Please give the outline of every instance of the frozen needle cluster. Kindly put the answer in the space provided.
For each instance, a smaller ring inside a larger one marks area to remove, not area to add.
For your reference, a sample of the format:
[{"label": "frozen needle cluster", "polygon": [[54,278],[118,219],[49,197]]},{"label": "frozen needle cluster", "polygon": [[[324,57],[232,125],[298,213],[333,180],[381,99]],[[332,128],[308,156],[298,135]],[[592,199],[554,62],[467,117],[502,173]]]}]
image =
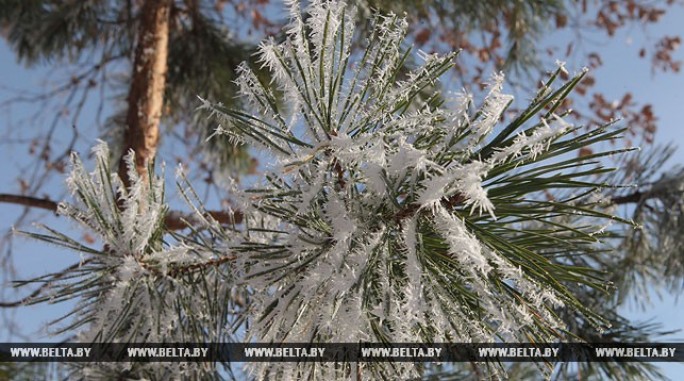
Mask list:
[{"label": "frozen needle cluster", "polygon": [[[77,341],[88,343],[132,342],[140,343],[218,342],[227,340],[230,335],[228,324],[232,281],[214,265],[223,261],[217,250],[208,250],[190,240],[173,242],[166,234],[165,223],[168,207],[164,199],[164,180],[156,176],[141,178],[135,170],[132,153],[128,155],[130,187],[126,187],[109,165],[110,155],[106,144],[102,142],[94,149],[95,170],[88,174],[77,154],[72,155],[72,170],[67,182],[75,202],[60,204],[59,213],[78,223],[97,239],[101,248],[93,248],[48,228],[49,234],[32,236],[82,252],[80,264],[40,278],[49,287],[43,298],[53,302],[69,299],[79,300],[74,310],[58,321],[64,326],[58,333],[75,332]],[[209,363],[75,363],[70,365],[81,378],[111,379],[126,372],[150,379],[166,379],[178,377],[201,379],[214,374],[215,366]]]},{"label": "frozen needle cluster", "polygon": [[[264,41],[259,47],[260,64],[271,73],[271,84],[243,63],[237,83],[247,111],[230,110],[206,101],[204,106],[220,118],[223,131],[266,150],[276,164],[261,188],[251,190],[250,238],[237,249],[247,253],[236,260],[237,277],[254,291],[251,307],[254,319],[248,331],[252,340],[268,342],[472,342],[548,340],[558,337],[566,326],[555,313],[565,308],[583,309],[564,286],[565,282],[602,286],[562,262],[558,253],[595,249],[599,237],[589,235],[590,225],[552,227],[544,222],[547,216],[562,214],[586,214],[596,219],[612,217],[595,212],[579,212],[582,197],[564,209],[540,195],[567,182],[589,191],[595,185],[577,180],[572,168],[585,165],[576,160],[535,172],[533,165],[611,134],[604,129],[581,135],[554,112],[582,74],[556,90],[550,88],[557,72],[525,111],[507,126],[498,126],[513,97],[502,93],[503,75],[494,75],[481,107],[475,108],[469,95],[446,99],[438,92],[438,77],[452,67],[454,55],[421,54],[422,63],[410,70],[411,52],[403,48],[407,22],[395,16],[378,16],[364,52],[352,55],[353,9],[341,1],[312,1],[304,18],[297,2],[292,2],[291,19],[284,42]],[[261,376],[282,372],[281,377],[303,378],[321,371],[349,372],[348,367],[326,364],[275,367],[258,366]],[[410,371],[414,365],[369,364],[363,370],[391,377],[392,372]],[[539,231],[522,231],[521,225],[531,221],[540,222]],[[560,238],[565,246],[550,255]],[[534,239],[544,230],[545,240]]]}]

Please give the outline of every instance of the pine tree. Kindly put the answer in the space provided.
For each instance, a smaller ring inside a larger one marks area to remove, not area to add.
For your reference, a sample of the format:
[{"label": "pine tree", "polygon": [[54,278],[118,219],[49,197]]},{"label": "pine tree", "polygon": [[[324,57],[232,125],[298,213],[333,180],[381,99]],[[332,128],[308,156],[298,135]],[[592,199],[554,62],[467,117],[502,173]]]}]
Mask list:
[{"label": "pine tree", "polygon": [[[133,154],[127,156],[129,187],[109,164],[108,148],[102,143],[95,148],[96,168],[89,175],[77,155],[73,155],[69,186],[75,201],[60,205],[60,213],[98,234],[105,247],[95,249],[45,226],[47,233],[31,236],[81,252],[80,264],[25,282],[46,284],[30,303],[78,299],[78,307],[58,322],[63,331],[84,342],[213,342],[237,340],[264,342],[442,342],[644,340],[652,330],[633,328],[603,302],[612,296],[610,265],[622,257],[609,246],[619,241],[621,229],[633,223],[616,215],[610,193],[621,185],[604,180],[613,169],[602,166],[601,157],[629,152],[628,148],[576,156],[578,150],[620,137],[623,130],[610,125],[587,131],[566,122],[562,102],[587,72],[580,72],[565,83],[557,84],[565,68],[554,71],[523,112],[511,117],[506,111],[513,98],[503,92],[503,74],[492,75],[486,97],[479,103],[466,93],[441,92],[438,78],[453,67],[456,54],[416,54],[423,62],[407,72],[404,66],[413,53],[403,45],[408,23],[394,15],[377,16],[361,54],[352,53],[354,9],[343,2],[313,1],[304,14],[296,1],[291,3],[291,20],[283,42],[268,40],[259,45],[259,65],[271,73],[272,83],[265,82],[249,64],[241,64],[236,84],[247,107],[239,110],[203,99],[203,106],[221,123],[216,133],[261,148],[272,164],[261,183],[246,190],[230,188],[244,217],[242,224],[221,224],[204,210],[182,171],[178,171],[179,189],[196,215],[190,234],[169,231],[164,222],[168,212],[162,175],[139,176]],[[439,374],[440,370],[410,364],[262,363],[249,365],[258,379],[345,378],[405,378]],[[114,363],[73,366],[73,375],[83,379],[128,377],[154,379],[182,376],[192,379],[222,378],[230,364]],[[585,365],[585,374],[627,378],[658,374],[648,364]],[[504,377],[513,367],[478,365],[468,371],[472,377]],[[553,369],[541,364],[530,371],[550,375]]]}]

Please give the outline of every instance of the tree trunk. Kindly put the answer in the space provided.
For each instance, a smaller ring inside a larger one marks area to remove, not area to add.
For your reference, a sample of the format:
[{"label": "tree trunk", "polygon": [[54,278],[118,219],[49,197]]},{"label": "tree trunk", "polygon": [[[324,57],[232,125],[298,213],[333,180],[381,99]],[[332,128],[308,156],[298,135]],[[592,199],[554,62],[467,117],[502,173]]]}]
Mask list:
[{"label": "tree trunk", "polygon": [[119,175],[128,188],[131,183],[124,157],[132,149],[135,154],[135,169],[142,178],[147,178],[147,162],[152,163],[155,155],[159,137],[159,126],[163,105],[167,65],[170,9],[172,4],[172,0],[145,0],[141,9],[140,22],[132,71],[130,90],[128,96],[127,126],[124,137],[124,150],[119,163]]}]

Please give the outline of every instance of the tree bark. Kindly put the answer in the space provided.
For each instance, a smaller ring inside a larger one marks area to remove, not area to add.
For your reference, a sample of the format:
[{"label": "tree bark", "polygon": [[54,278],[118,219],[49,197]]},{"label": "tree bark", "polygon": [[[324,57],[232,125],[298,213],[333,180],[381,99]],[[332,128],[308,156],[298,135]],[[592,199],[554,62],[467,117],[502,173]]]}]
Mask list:
[{"label": "tree bark", "polygon": [[[28,196],[9,194],[0,194],[0,203],[6,203],[47,210],[57,213],[58,208],[58,203],[47,198],[43,199]],[[198,222],[198,217],[191,213],[187,214],[177,211],[169,211],[165,217],[165,225],[168,230],[181,230],[188,227],[197,226]],[[241,224],[244,218],[243,212],[239,211],[228,212],[224,211],[207,211],[206,214],[214,219],[221,224],[228,225]]]},{"label": "tree bark", "polygon": [[119,175],[127,188],[131,186],[131,180],[128,175],[128,168],[124,158],[131,150],[135,152],[135,170],[143,179],[147,178],[147,162],[152,163],[155,156],[159,137],[159,125],[162,114],[167,66],[170,15],[172,0],[145,0],[142,6],[130,87],[128,98],[127,126],[124,136],[124,150],[119,162]]}]

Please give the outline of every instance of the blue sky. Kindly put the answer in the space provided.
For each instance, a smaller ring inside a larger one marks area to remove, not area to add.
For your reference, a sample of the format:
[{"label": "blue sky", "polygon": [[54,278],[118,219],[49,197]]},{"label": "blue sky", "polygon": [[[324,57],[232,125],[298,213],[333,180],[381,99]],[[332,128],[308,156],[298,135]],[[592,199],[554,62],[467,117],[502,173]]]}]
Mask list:
[{"label": "blue sky", "polygon": [[[682,147],[684,137],[684,73],[676,74],[669,73],[652,75],[647,62],[637,58],[638,48],[643,41],[645,35],[640,28],[620,31],[616,37],[591,48],[601,52],[604,65],[593,73],[597,80],[597,87],[607,94],[609,99],[618,97],[628,91],[633,93],[637,102],[653,104],[659,119],[656,143],[673,143]],[[11,109],[11,114],[0,108],[0,161],[4,164],[0,168],[0,193],[19,193],[19,184],[15,181],[17,175],[26,171],[27,156],[26,145],[12,144],[10,140],[32,135],[36,125],[44,130],[50,122],[51,112],[45,112],[45,117],[37,120],[25,120],[41,106],[37,104],[16,104]],[[79,256],[44,244],[20,238],[14,241],[14,262],[18,272],[15,276],[22,278],[44,274],[47,270],[58,270],[75,262]],[[4,40],[0,40],[0,103],[12,95],[10,89],[23,89],[35,93],[45,86],[45,74],[53,69],[50,65],[27,70],[17,64],[14,56],[8,49]],[[663,290],[652,289],[653,303],[644,311],[633,305],[623,308],[626,315],[639,320],[652,320],[663,323],[664,329],[684,329],[684,306],[682,301],[677,302],[676,297]],[[71,308],[68,304],[38,307],[25,307],[12,311],[0,311],[0,314],[12,314],[30,341],[45,340],[45,323],[60,316]],[[679,7],[670,12],[663,20],[648,31],[652,43],[655,37],[663,35],[684,35],[684,9]],[[96,139],[98,132],[93,123],[96,103],[93,99],[87,103],[78,127],[83,147]],[[20,207],[0,203],[0,235],[9,229],[21,212]],[[70,232],[77,238],[80,233],[74,227],[46,212],[40,214],[40,221],[59,230]],[[666,364],[662,366],[670,378],[675,379],[684,369],[681,364]],[[58,138],[66,140],[70,138],[70,125],[59,125]],[[684,164],[684,149],[678,151],[669,165]],[[7,276],[0,275],[3,290],[0,294],[1,298],[12,296],[7,291]],[[7,336],[7,330],[1,329],[6,320],[0,320],[0,336],[0,341],[17,338]],[[559,34],[553,34],[547,37],[549,42],[563,41],[570,37]],[[568,68],[577,70],[586,64],[582,62],[568,62]],[[684,55],[681,50],[676,52],[676,59],[684,59]],[[675,334],[671,339],[684,339],[684,333]],[[56,179],[50,186],[61,187],[60,179]],[[35,229],[24,225],[23,229]],[[8,133],[7,126],[12,126]]]}]

